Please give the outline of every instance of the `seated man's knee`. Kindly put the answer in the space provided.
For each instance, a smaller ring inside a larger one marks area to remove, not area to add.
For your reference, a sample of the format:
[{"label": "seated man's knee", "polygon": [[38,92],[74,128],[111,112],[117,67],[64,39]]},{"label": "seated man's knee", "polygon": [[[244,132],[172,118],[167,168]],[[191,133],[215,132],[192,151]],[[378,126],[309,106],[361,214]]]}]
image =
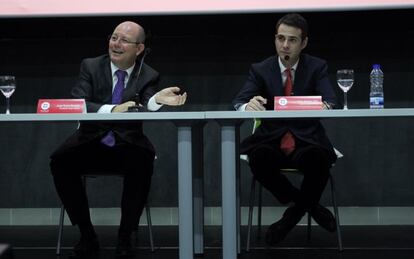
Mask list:
[{"label": "seated man's knee", "polygon": [[299,165],[304,169],[312,169],[326,171],[330,171],[328,170],[331,166],[331,163],[329,159],[328,153],[324,149],[317,147],[312,147],[301,153],[296,159]]},{"label": "seated man's knee", "polygon": [[264,163],[268,163],[271,161],[277,161],[278,159],[279,154],[276,149],[269,145],[263,144],[264,145],[260,145],[252,150],[249,154],[249,160],[250,164]]}]

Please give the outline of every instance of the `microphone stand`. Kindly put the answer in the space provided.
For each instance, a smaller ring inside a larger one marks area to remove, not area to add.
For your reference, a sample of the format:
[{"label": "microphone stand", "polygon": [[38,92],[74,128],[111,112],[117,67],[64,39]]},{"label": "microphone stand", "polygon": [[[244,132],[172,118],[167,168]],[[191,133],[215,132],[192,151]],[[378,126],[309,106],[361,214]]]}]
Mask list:
[{"label": "microphone stand", "polygon": [[[128,112],[145,112],[146,110],[146,108],[138,105],[139,103],[139,95],[138,91],[135,95],[135,101],[137,105],[136,105],[129,107],[128,108]],[[146,48],[144,51],[143,58],[142,56],[141,60],[137,75],[137,78],[139,78],[144,61],[145,57],[149,54],[151,50],[150,48]]]}]

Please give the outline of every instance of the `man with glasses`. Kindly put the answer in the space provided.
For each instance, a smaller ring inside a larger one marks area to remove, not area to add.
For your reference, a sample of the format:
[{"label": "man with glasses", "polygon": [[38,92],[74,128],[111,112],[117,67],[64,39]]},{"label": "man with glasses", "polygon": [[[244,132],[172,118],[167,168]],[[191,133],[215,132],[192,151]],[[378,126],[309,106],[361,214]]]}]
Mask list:
[{"label": "man with glasses", "polygon": [[[98,253],[99,245],[97,237],[91,222],[86,194],[80,177],[85,174],[93,174],[114,173],[123,175],[123,189],[121,205],[121,218],[116,249],[116,256],[129,256],[134,254],[131,243],[131,234],[138,222],[146,202],[153,171],[153,163],[155,155],[154,147],[143,133],[141,121],[122,122],[81,122],[76,132],[63,143],[51,156],[50,166],[56,188],[59,195],[73,225],[77,225],[81,233],[80,241],[75,245],[73,258],[90,258]],[[169,87],[157,92],[158,73],[139,59],[145,52],[145,33],[143,28],[135,22],[126,21],[118,25],[109,38],[108,54],[83,60],[81,64],[79,78],[71,93],[73,98],[85,99],[88,112],[97,113],[126,112],[130,107],[137,106],[145,108],[151,111],[156,111],[163,105],[179,106],[185,104],[187,93],[179,94],[180,87]]]},{"label": "man with glasses", "polygon": [[[260,125],[251,136],[247,137],[241,144],[241,153],[248,155],[250,168],[255,178],[283,204],[291,203],[284,213],[282,218],[270,226],[266,235],[266,242],[270,245],[274,245],[281,241],[301,219],[305,212],[309,212],[316,222],[327,230],[333,232],[336,228],[335,220],[331,212],[318,203],[329,178],[330,168],[336,157],[335,153],[322,125],[317,119],[283,120],[262,119]],[[275,96],[283,96],[287,95],[306,96],[318,95],[322,97],[323,103],[321,108],[332,108],[335,103],[335,96],[334,91],[328,78],[327,65],[324,60],[305,54],[300,54],[308,42],[308,26],[306,21],[300,14],[287,14],[280,19],[276,25],[275,45],[277,54],[251,66],[247,81],[233,102],[234,107],[240,111],[256,111],[273,110],[273,101]],[[299,189],[293,186],[285,175],[280,173],[281,168],[297,168],[305,175]]]}]

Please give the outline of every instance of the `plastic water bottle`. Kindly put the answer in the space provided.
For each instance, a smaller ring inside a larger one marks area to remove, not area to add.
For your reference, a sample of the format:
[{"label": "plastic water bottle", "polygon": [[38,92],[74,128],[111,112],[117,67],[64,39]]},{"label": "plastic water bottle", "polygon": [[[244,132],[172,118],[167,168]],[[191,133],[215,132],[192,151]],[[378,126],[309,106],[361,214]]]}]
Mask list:
[{"label": "plastic water bottle", "polygon": [[370,74],[370,109],[379,109],[384,108],[384,100],[383,85],[383,81],[384,75],[379,64],[374,64],[372,70]]}]

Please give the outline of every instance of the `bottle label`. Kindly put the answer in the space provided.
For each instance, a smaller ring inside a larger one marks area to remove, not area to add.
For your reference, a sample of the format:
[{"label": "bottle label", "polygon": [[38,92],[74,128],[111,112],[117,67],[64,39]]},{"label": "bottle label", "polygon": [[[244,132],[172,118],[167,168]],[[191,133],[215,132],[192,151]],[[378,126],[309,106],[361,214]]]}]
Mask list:
[{"label": "bottle label", "polygon": [[379,109],[384,108],[384,98],[382,97],[370,97],[370,108],[373,109]]}]

